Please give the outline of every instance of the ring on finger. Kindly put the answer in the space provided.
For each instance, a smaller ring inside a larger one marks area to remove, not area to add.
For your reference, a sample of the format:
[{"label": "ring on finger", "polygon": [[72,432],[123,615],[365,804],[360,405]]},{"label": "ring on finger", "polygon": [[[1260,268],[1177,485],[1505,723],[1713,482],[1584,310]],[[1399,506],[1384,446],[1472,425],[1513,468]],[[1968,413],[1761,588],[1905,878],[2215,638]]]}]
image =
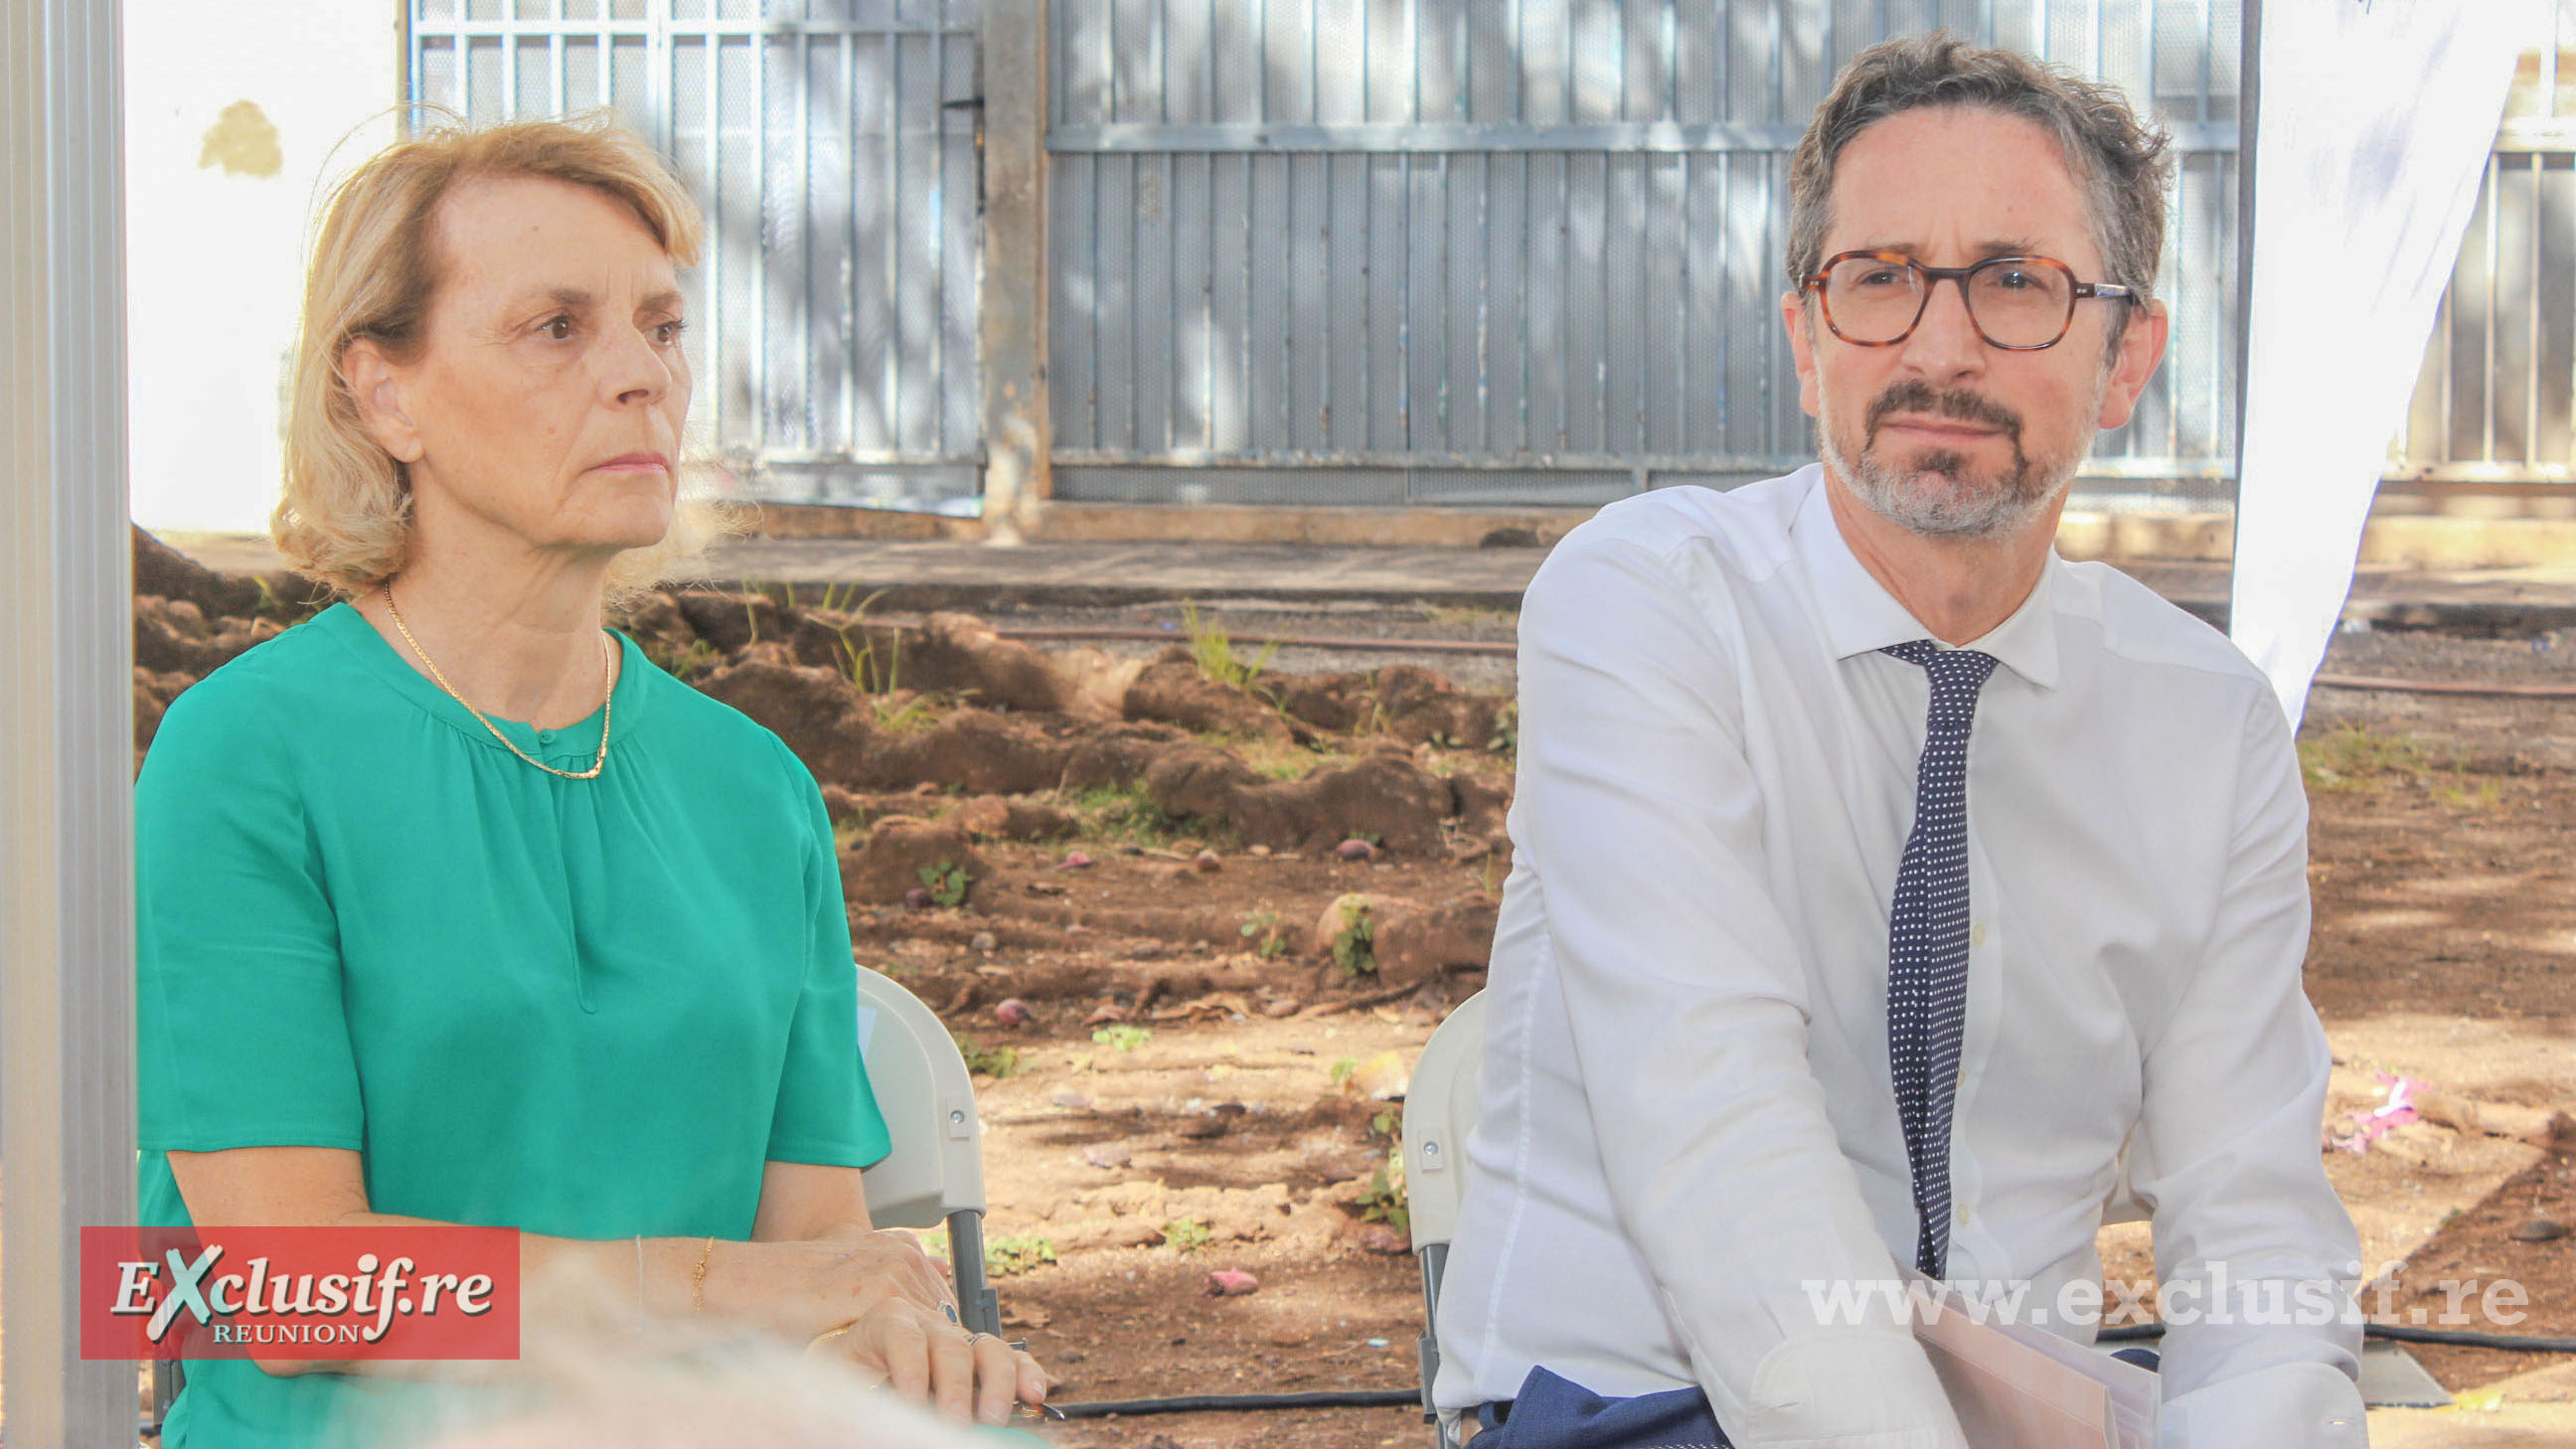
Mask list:
[{"label": "ring on finger", "polygon": [[954,1325],[960,1323],[958,1309],[954,1303],[943,1301],[940,1305],[941,1310],[948,1322]]}]

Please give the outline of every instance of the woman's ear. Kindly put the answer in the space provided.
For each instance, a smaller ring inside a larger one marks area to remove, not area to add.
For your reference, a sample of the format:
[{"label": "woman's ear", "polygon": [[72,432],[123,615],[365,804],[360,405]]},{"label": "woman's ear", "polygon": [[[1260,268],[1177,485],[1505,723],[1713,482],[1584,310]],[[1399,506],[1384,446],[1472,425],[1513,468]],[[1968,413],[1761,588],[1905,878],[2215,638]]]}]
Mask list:
[{"label": "woman's ear", "polygon": [[351,341],[342,352],[341,369],[364,430],[389,456],[404,464],[417,463],[425,452],[417,426],[404,409],[404,372],[387,357],[374,339],[362,338]]}]

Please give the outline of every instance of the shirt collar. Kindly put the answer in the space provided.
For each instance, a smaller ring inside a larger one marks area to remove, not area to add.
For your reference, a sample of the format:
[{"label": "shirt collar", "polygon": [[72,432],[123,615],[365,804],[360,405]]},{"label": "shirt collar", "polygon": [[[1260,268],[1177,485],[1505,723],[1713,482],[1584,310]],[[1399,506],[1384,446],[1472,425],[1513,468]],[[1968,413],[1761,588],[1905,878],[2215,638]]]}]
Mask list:
[{"label": "shirt collar", "polygon": [[[1815,590],[1818,612],[1837,659],[1847,659],[1895,644],[1931,637],[1928,630],[1866,570],[1850,549],[1831,513],[1823,464],[1808,465],[1812,483],[1791,528],[1793,545]],[[1963,646],[1987,653],[2030,683],[2045,690],[2056,687],[2059,665],[2053,596],[2062,562],[2052,548],[2031,594],[2012,615],[1982,637]]]}]

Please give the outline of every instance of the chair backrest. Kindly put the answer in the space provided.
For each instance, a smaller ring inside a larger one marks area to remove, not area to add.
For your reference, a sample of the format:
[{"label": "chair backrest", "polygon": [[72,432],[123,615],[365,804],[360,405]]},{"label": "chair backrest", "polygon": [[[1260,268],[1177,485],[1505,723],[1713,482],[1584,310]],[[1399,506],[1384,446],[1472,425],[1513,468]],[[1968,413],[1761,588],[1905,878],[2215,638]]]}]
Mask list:
[{"label": "chair backrest", "polygon": [[929,1007],[902,985],[872,969],[858,969],[860,1047],[870,1086],[891,1133],[892,1154],[862,1174],[870,1216],[876,1227],[935,1228],[957,1211],[984,1212],[986,1200],[980,1153],[981,1129],[968,1068],[953,1038]]},{"label": "chair backrest", "polygon": [[1448,1242],[1454,1232],[1463,1185],[1465,1141],[1478,1116],[1476,1085],[1481,1056],[1488,993],[1480,991],[1455,1007],[1424,1046],[1410,1079],[1402,1117],[1402,1139],[1412,1244],[1417,1249]]}]

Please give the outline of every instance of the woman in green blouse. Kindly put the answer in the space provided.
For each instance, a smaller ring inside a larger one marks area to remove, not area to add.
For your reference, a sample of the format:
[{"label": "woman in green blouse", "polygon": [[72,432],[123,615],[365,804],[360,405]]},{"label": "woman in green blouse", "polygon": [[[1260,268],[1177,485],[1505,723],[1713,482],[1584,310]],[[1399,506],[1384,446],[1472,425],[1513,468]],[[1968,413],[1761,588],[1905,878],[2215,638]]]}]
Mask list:
[{"label": "woman in green blouse", "polygon": [[[360,168],[334,198],[308,278],[278,545],[344,601],[222,668],[181,697],[160,728],[137,786],[141,1191],[146,1224],[495,1225],[521,1229],[523,1281],[573,1271],[649,1313],[722,1315],[821,1344],[957,1418],[993,1423],[1045,1394],[1045,1376],[1025,1354],[956,1327],[950,1288],[908,1235],[871,1232],[859,1172],[889,1146],[858,1059],[855,976],[830,825],[811,775],[768,731],[667,676],[602,624],[607,601],[658,579],[705,531],[674,485],[691,387],[675,268],[694,262],[702,224],[684,193],[640,140],[616,128],[529,123],[402,142]],[[164,1430],[169,1449],[338,1443],[373,1400],[367,1362],[199,1360]]]}]

